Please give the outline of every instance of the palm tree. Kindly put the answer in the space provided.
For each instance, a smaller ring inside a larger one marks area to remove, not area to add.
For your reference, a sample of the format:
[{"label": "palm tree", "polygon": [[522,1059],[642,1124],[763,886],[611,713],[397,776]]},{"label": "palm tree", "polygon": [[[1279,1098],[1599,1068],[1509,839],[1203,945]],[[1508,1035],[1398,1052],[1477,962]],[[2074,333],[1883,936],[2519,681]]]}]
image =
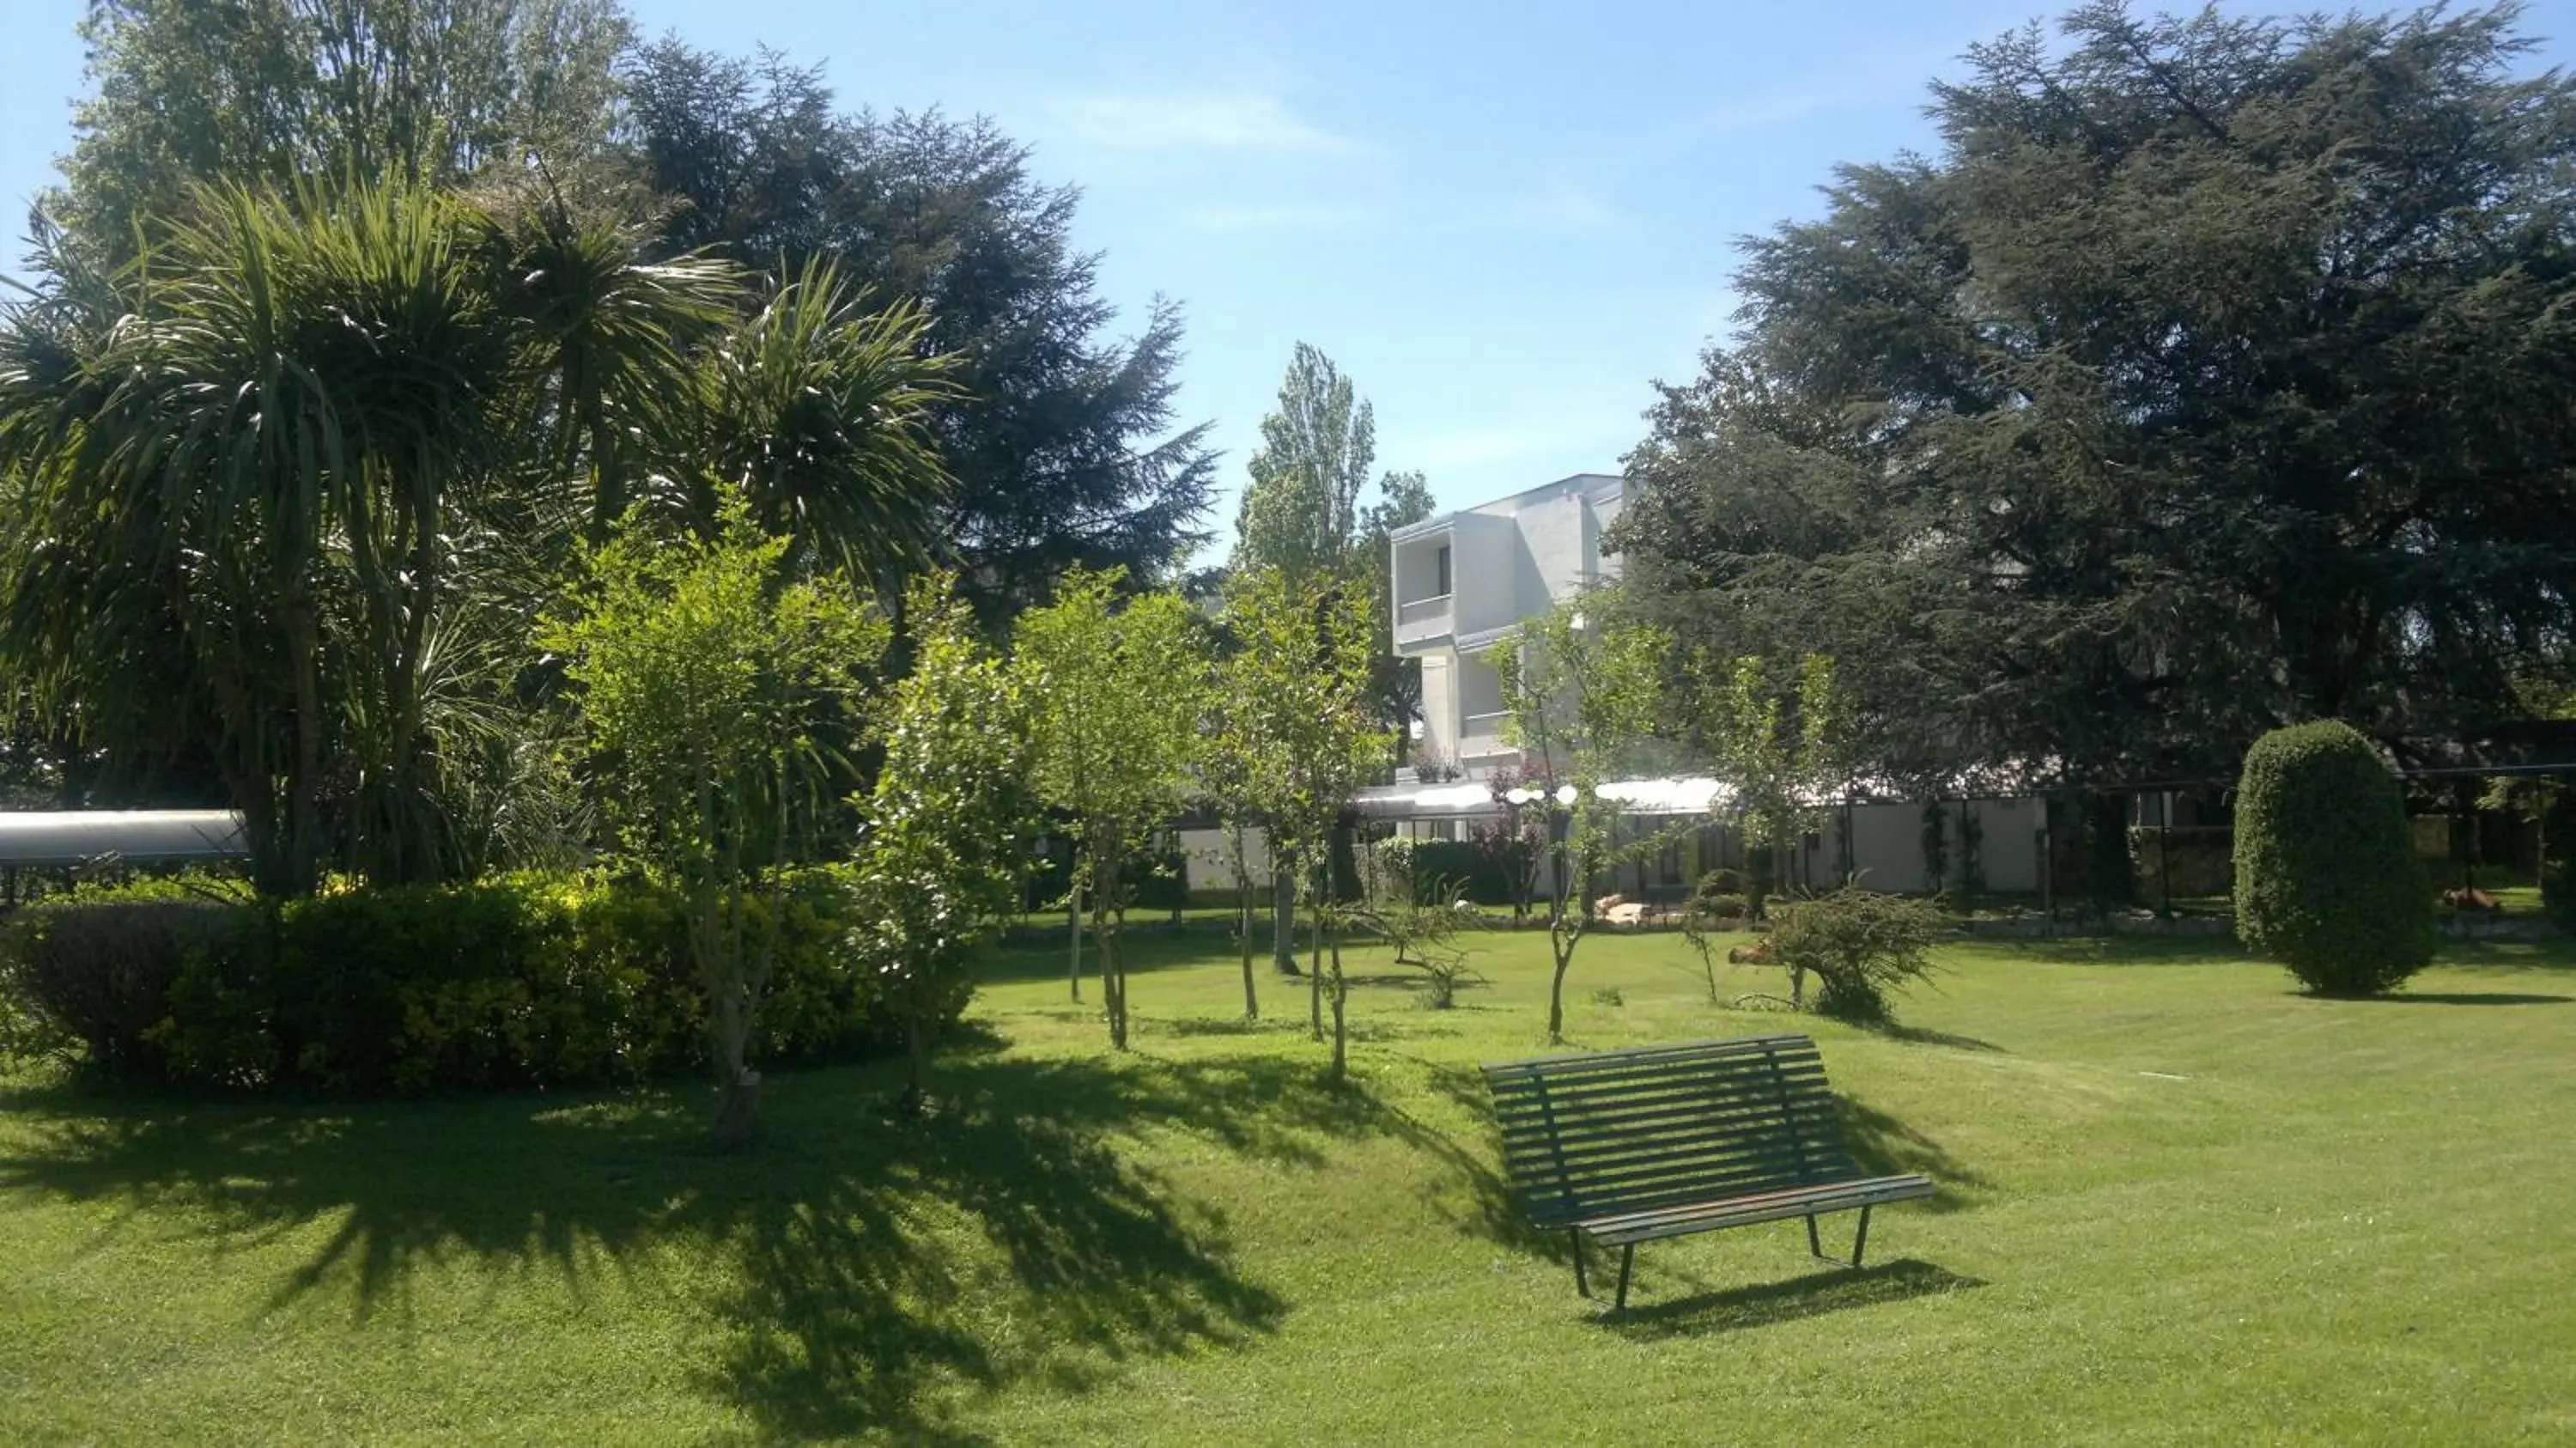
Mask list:
[{"label": "palm tree", "polygon": [[333,190],[198,189],[162,247],[111,278],[66,272],[0,324],[0,655],[44,707],[108,750],[138,747],[154,722],[180,718],[211,739],[227,792],[247,817],[257,883],[276,894],[308,893],[330,857],[377,881],[437,879],[465,866],[442,804],[438,741],[469,733],[474,711],[509,702],[527,652],[490,647],[492,611],[531,613],[580,527],[620,514],[640,479],[677,478],[682,504],[709,475],[746,480],[768,521],[842,557],[877,562],[918,551],[919,522],[939,482],[916,413],[936,393],[937,360],[918,356],[916,314],[874,319],[813,272],[737,324],[743,280],[730,266],[693,257],[647,266],[624,228],[540,207],[505,216],[439,190],[398,184]]},{"label": "palm tree", "polygon": [[810,260],[792,277],[783,279],[763,306],[705,354],[699,376],[700,427],[692,441],[699,464],[682,504],[702,529],[711,525],[717,498],[738,489],[763,527],[793,540],[793,557],[875,582],[891,598],[887,569],[926,560],[937,542],[931,527],[950,484],[931,434],[930,408],[956,395],[941,379],[949,359],[927,354],[928,315],[908,302],[871,312],[865,292],[844,286],[830,263]]}]

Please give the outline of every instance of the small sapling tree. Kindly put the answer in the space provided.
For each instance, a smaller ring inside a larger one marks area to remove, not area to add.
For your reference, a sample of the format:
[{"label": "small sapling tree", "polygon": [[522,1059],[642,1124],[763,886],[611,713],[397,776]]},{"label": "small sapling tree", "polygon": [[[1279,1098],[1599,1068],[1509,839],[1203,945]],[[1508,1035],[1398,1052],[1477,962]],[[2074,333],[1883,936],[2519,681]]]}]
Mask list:
[{"label": "small sapling tree", "polygon": [[1562,603],[1524,625],[1520,636],[1486,654],[1501,680],[1508,740],[1525,751],[1525,773],[1566,782],[1533,801],[1550,819],[1555,880],[1547,908],[1552,955],[1548,1035],[1553,1043],[1563,1037],[1563,984],[1576,950],[1591,921],[1592,886],[1596,873],[1619,856],[1614,834],[1619,809],[1600,789],[1654,729],[1662,700],[1662,666],[1670,650],[1669,637],[1658,628],[1618,620],[1616,599],[1605,591]]},{"label": "small sapling tree", "polygon": [[1029,764],[1036,797],[1067,820],[1077,851],[1072,888],[1089,902],[1105,1015],[1113,1048],[1126,1049],[1130,1031],[1122,928],[1129,873],[1142,867],[1153,840],[1178,811],[1200,747],[1208,671],[1203,632],[1190,605],[1174,593],[1160,592],[1120,598],[1123,571],[1074,571],[1063,580],[1053,604],[1023,614],[1015,630],[1013,667],[1027,705]]},{"label": "small sapling tree", "polygon": [[784,565],[788,542],[763,535],[738,497],[723,502],[713,528],[702,536],[672,536],[638,509],[585,555],[585,578],[541,631],[543,645],[566,656],[567,674],[580,689],[591,763],[625,861],[682,898],[692,961],[705,988],[724,1092],[715,1127],[720,1142],[747,1142],[756,1124],[761,1079],[746,1057],[775,959],[781,900],[790,867],[817,858],[819,818],[833,764],[823,740],[837,737],[858,693],[860,672],[883,652],[888,630],[843,577],[829,572],[791,580]]},{"label": "small sapling tree", "polygon": [[[1261,741],[1258,702],[1251,689],[1240,649],[1233,646],[1230,634],[1213,667],[1215,683],[1207,702],[1207,726],[1199,762],[1197,791],[1215,808],[1235,895],[1237,937],[1246,1020],[1259,1020],[1259,1002],[1254,961],[1252,890],[1247,834],[1259,822],[1257,774]],[[1278,845],[1273,838],[1269,849],[1275,861]]]},{"label": "small sapling tree", "polygon": [[1230,679],[1247,708],[1248,753],[1260,815],[1270,823],[1273,857],[1293,860],[1300,868],[1325,965],[1310,982],[1310,1015],[1317,1039],[1322,1039],[1322,1012],[1329,1002],[1333,1021],[1330,1078],[1339,1082],[1347,1071],[1347,983],[1341,964],[1341,912],[1333,895],[1332,844],[1353,794],[1391,757],[1392,735],[1369,689],[1378,637],[1366,591],[1325,577],[1299,582],[1280,570],[1261,567],[1239,575],[1229,593],[1227,615],[1240,649]]},{"label": "small sapling tree", "polygon": [[1837,706],[1832,659],[1810,654],[1800,660],[1794,682],[1786,684],[1766,660],[1748,655],[1724,660],[1703,651],[1694,655],[1690,675],[1702,705],[1693,712],[1720,777],[1733,788],[1732,804],[1747,851],[1748,910],[1755,919],[1764,918],[1768,897],[1780,882],[1778,865],[1786,848],[1803,836],[1815,815],[1815,801],[1841,779],[1842,766],[1833,749]]},{"label": "small sapling tree", "polygon": [[1434,1010],[1452,1007],[1458,986],[1478,978],[1465,967],[1467,951],[1455,942],[1462,925],[1461,912],[1449,902],[1457,895],[1458,883],[1451,879],[1421,877],[1412,840],[1397,838],[1378,842],[1363,853],[1360,860],[1363,900],[1360,917],[1367,928],[1389,944],[1396,966],[1421,971],[1429,988],[1429,1003]]},{"label": "small sapling tree", "polygon": [[912,671],[888,688],[876,714],[884,754],[872,788],[857,801],[863,815],[854,869],[860,921],[853,944],[860,959],[872,966],[906,1031],[910,1069],[904,1107],[921,1109],[935,1034],[972,992],[970,968],[979,949],[1017,906],[1033,806],[1027,791],[1025,712],[1015,678],[983,641],[948,574],[918,578],[907,591],[905,616],[912,657]]}]

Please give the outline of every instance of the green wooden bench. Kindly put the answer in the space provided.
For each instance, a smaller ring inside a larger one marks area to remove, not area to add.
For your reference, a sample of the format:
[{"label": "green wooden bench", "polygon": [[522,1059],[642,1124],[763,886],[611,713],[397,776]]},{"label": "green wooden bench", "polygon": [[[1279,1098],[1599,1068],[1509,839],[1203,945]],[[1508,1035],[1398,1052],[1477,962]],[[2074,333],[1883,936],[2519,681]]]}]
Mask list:
[{"label": "green wooden bench", "polygon": [[[1808,1037],[1785,1034],[1489,1064],[1483,1067],[1499,1121],[1505,1159],[1516,1201],[1541,1231],[1566,1230],[1573,1244],[1578,1291],[1589,1298],[1583,1241],[1622,1248],[1615,1307],[1624,1309],[1635,1245],[1643,1241],[1803,1216],[1812,1254],[1840,1265],[1861,1266],[1872,1206],[1933,1195],[1934,1185],[1922,1175],[1868,1176],[1846,1148],[1816,1044]],[[1861,1213],[1850,1260],[1825,1257],[1818,1235],[1817,1215],[1853,1209]]]}]

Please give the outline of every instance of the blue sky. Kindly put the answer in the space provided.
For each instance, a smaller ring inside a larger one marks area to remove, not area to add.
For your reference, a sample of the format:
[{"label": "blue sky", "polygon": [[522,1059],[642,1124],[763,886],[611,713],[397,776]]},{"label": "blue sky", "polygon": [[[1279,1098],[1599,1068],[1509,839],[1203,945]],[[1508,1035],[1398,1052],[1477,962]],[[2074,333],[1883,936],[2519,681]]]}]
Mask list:
[{"label": "blue sky", "polygon": [[[1212,522],[1230,533],[1235,488],[1294,342],[1311,340],[1335,358],[1377,408],[1380,467],[1421,467],[1444,506],[1461,506],[1577,471],[1612,468],[1641,435],[1653,379],[1688,376],[1702,343],[1728,325],[1734,238],[1818,208],[1814,190],[1837,161],[1880,159],[1930,142],[1920,111],[1927,78],[1956,73],[1961,50],[2052,9],[2033,0],[1812,0],[1799,4],[1356,4],[1325,0],[1290,6],[988,3],[867,7],[812,0],[628,0],[642,32],[742,53],[763,42],[827,69],[845,104],[987,114],[1034,147],[1037,174],[1084,187],[1078,239],[1103,254],[1103,290],[1132,318],[1157,291],[1187,305],[1189,350],[1178,404],[1185,419],[1214,421],[1227,493]],[[0,56],[0,200],[13,218],[69,143],[67,99],[79,89],[78,0],[9,0],[10,45]],[[2546,0],[2526,16],[2549,64],[2576,60],[2576,0]]]}]

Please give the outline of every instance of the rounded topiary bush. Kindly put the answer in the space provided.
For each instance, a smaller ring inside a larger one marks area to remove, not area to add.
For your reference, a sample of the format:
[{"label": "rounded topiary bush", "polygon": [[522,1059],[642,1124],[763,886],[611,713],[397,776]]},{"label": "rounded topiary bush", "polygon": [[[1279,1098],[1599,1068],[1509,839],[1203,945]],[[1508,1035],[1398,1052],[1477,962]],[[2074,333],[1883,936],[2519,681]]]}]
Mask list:
[{"label": "rounded topiary bush", "polygon": [[2234,841],[2236,930],[2246,946],[2283,963],[2312,991],[2330,994],[2377,994],[2395,987],[2429,961],[2433,946],[2432,908],[2413,860],[2400,783],[2367,739],[2348,725],[2328,720],[2276,730],[2257,741],[2246,755],[2237,793]]}]

